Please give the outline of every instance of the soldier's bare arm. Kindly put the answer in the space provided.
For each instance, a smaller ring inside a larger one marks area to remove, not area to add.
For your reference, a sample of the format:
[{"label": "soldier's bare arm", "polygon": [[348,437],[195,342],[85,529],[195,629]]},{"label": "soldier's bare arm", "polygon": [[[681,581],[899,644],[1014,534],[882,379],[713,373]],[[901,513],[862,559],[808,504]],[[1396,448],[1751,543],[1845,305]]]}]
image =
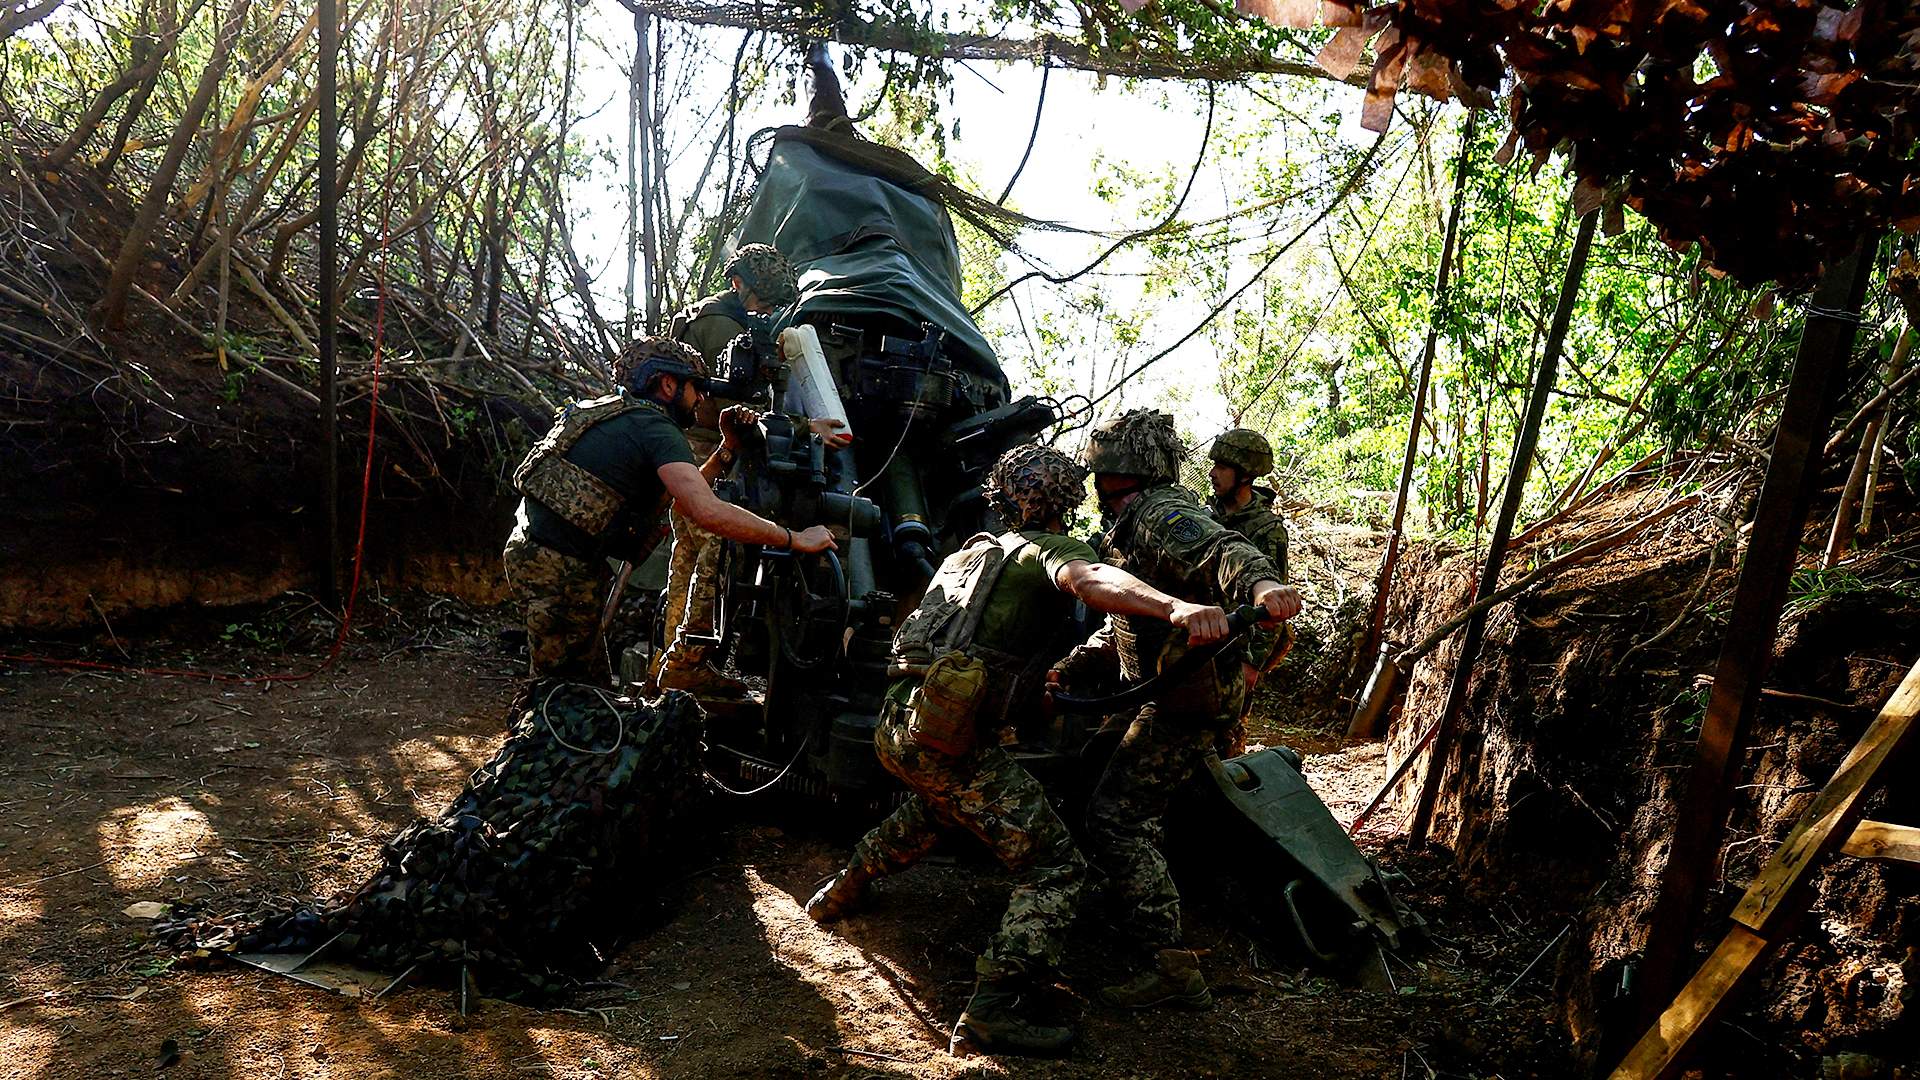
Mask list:
[{"label": "soldier's bare arm", "polygon": [[1186,631],[1191,644],[1202,644],[1226,636],[1228,628],[1225,612],[1219,607],[1200,605],[1183,601],[1162,592],[1124,570],[1110,565],[1076,560],[1063,565],[1056,575],[1056,584],[1094,609],[1111,614],[1138,615],[1161,618]]},{"label": "soldier's bare arm", "polygon": [[737,541],[810,553],[837,547],[829,531],[823,526],[818,525],[796,532],[722,500],[714,494],[706,478],[692,464],[675,462],[659,467],[658,476],[681,513],[706,530]]}]

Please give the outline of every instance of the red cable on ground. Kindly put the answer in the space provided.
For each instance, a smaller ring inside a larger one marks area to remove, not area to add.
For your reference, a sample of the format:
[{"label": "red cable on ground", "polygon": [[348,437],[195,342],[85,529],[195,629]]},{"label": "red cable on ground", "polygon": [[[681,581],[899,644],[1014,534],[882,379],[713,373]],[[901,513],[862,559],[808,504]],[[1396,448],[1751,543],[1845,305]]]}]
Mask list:
[{"label": "red cable on ground", "polygon": [[267,674],[251,676],[173,668],[132,665],[21,654],[0,653],[0,661],[69,669],[112,671],[150,676],[194,678],[222,683],[245,684],[286,683],[305,681],[327,670],[337,662],[352,627],[354,609],[362,575],[374,453],[384,341],[384,315],[388,297],[387,261],[392,236],[391,217],[393,187],[392,149],[383,194],[383,233],[376,299],[367,446],[363,462],[362,483],[350,585],[338,630],[325,658],[318,665],[304,672]]}]

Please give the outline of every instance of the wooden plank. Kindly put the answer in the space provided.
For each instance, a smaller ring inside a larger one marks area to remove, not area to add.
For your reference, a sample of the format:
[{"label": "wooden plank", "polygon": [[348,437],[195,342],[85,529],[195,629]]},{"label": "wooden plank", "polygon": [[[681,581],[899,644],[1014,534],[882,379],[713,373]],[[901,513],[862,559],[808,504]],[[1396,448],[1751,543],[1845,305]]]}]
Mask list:
[{"label": "wooden plank", "polygon": [[1611,1080],[1657,1080],[1676,1075],[1681,1059],[1694,1039],[1716,1019],[1737,989],[1756,969],[1771,944],[1764,938],[1743,926],[1736,925],[1663,1013],[1639,1040],[1611,1075]]},{"label": "wooden plank", "polygon": [[1787,913],[1786,897],[1812,874],[1820,859],[1836,850],[1850,836],[1864,809],[1865,798],[1882,778],[1882,768],[1913,735],[1920,712],[1920,662],[1916,663],[1842,764],[1839,769],[1755,879],[1733,914],[1734,921],[1764,934],[1770,930],[1773,922]]},{"label": "wooden plank", "polygon": [[1902,861],[1920,863],[1920,828],[1870,820],[1860,822],[1841,849],[1844,854],[1870,860]]},{"label": "wooden plank", "polygon": [[1606,1059],[1653,1023],[1656,1011],[1671,998],[1692,961],[1692,949],[1705,910],[1704,896],[1715,875],[1738,772],[1746,760],[1750,721],[1773,646],[1821,461],[1821,453],[1847,372],[1861,304],[1872,269],[1874,244],[1863,236],[1852,252],[1831,264],[1816,289],[1801,337],[1755,517],[1755,523],[1734,596],[1712,692],[1695,747],[1694,762],[1674,816],[1674,830],[1658,899],[1649,918],[1649,937],[1638,975],[1642,1006],[1629,1023],[1611,1025],[1600,1053]]}]

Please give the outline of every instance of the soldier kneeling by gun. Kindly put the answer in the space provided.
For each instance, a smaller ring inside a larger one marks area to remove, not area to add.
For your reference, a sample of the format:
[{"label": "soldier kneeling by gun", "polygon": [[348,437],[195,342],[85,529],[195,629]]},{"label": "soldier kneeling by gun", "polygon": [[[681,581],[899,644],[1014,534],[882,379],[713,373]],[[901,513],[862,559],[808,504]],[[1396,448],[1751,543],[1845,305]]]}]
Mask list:
[{"label": "soldier kneeling by gun", "polygon": [[615,363],[618,391],[607,396],[568,404],[514,474],[514,485],[524,496],[503,554],[506,573],[514,596],[525,604],[531,675],[579,678],[587,675],[608,577],[607,559],[641,562],[666,534],[665,515],[669,502],[704,529],[733,540],[812,553],[836,546],[826,527],[818,525],[796,532],[717,498],[710,485],[730,461],[744,431],[758,422],[757,415],[739,406],[720,414],[721,446],[698,468],[684,431],[710,390],[709,374],[698,352],[670,338],[648,337],[630,343]]},{"label": "soldier kneeling by gun", "polygon": [[1002,718],[1016,678],[1071,615],[1075,597],[1097,611],[1167,620],[1199,644],[1226,636],[1229,624],[1222,608],[1180,601],[1111,566],[1103,565],[1085,542],[1066,535],[1065,517],[1084,499],[1087,471],[1059,451],[1032,444],[1014,448],[997,460],[984,487],[992,506],[1014,529],[1000,536],[978,535],[942,563],[918,608],[903,622],[893,641],[890,685],[875,736],[880,761],[913,792],[902,807],[858,843],[850,863],[809,900],[806,911],[818,922],[828,922],[856,909],[872,880],[909,867],[932,848],[940,829],[963,829],[979,837],[1009,869],[1020,874],[1002,922],[976,963],[978,982],[953,1035],[989,1052],[1058,1054],[1073,1040],[1071,1028],[1043,1020],[1033,1009],[1034,992],[1057,970],[1068,930],[1087,884],[1088,866],[1035,778],[1002,749],[996,733],[979,729]]}]

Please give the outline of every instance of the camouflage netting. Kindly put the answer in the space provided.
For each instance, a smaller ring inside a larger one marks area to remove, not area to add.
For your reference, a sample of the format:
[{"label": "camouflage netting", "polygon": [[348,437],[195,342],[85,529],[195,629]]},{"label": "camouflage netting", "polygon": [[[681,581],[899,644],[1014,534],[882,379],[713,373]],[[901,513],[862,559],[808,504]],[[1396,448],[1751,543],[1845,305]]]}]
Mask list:
[{"label": "camouflage netting", "polygon": [[216,943],[207,941],[208,923],[188,921],[164,929],[174,939],[245,952],[309,952],[345,931],[324,956],[399,973],[418,965],[422,976],[459,978],[461,966],[488,995],[532,999],[559,992],[602,964],[662,879],[660,867],[701,819],[703,715],[689,696],[672,692],[651,706],[578,685],[542,681],[517,701],[509,737],[493,758],[473,773],[466,788],[436,819],[416,821],[383,847],[383,866],[343,904],[328,910],[306,909],[271,915]]}]

